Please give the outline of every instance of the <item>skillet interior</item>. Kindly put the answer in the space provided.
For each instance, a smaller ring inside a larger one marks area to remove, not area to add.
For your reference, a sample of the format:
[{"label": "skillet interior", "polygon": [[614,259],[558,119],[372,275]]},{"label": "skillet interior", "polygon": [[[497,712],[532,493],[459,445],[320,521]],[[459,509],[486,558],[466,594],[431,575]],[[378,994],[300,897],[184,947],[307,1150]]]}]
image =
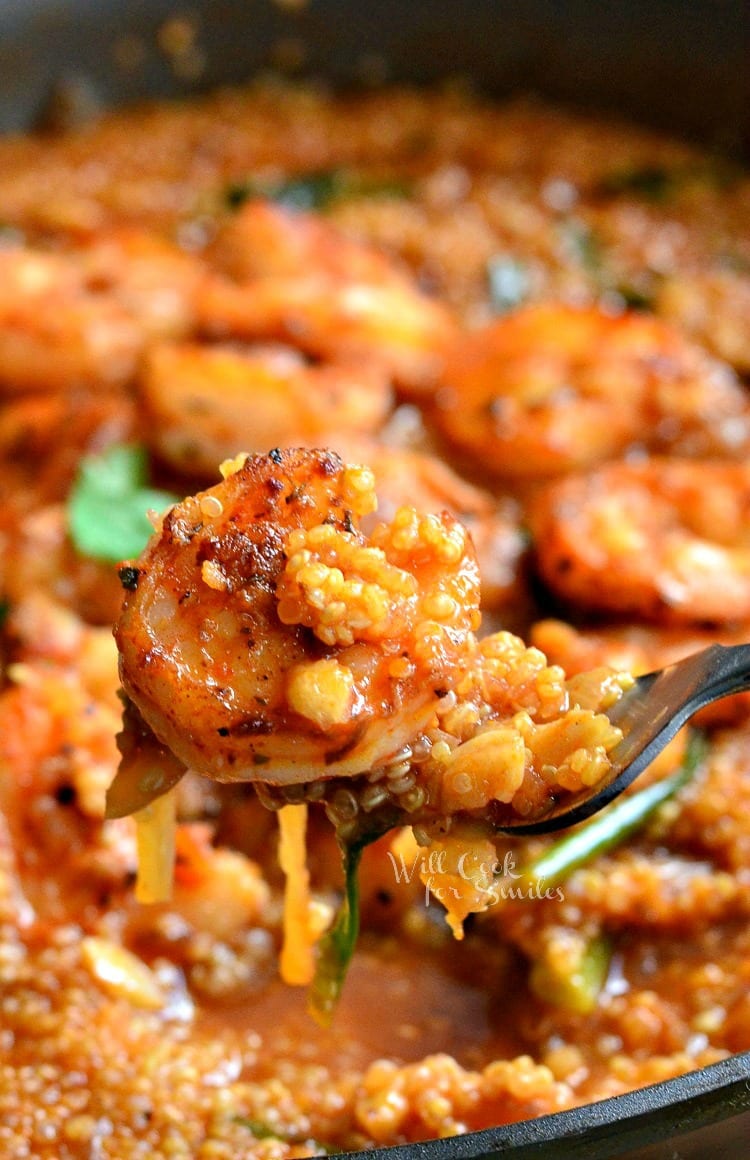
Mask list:
[{"label": "skillet interior", "polygon": [[[307,72],[325,75],[341,85],[388,78],[426,82],[450,74],[466,75],[490,92],[539,91],[552,98],[619,112],[748,155],[750,144],[750,107],[747,62],[750,25],[743,0],[684,2],[666,0],[605,6],[583,0],[561,5],[549,0],[526,0],[521,4],[474,0],[470,6],[443,0],[387,1],[367,6],[336,0],[313,0],[299,7],[256,0],[209,0],[189,4],[200,55],[194,75],[183,76],[159,45],[158,30],[176,10],[175,0],[141,0],[123,5],[111,0],[53,3],[12,0],[0,3],[0,131],[20,129],[34,123],[57,81],[83,78],[104,105],[145,97],[173,96],[241,80],[279,60],[280,47]],[[524,1123],[451,1139],[387,1150],[390,1160],[456,1160],[492,1155],[574,1157],[627,1156],[634,1160],[742,1155],[750,1127],[750,1052],[694,1073],[594,1105]],[[119,65],[112,46],[137,46],[132,66]]]}]

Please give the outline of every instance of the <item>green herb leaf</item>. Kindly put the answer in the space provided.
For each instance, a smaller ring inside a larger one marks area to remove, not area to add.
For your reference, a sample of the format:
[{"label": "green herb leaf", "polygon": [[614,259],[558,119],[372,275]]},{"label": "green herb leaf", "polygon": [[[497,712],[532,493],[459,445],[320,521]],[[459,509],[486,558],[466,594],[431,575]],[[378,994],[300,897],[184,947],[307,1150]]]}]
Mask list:
[{"label": "green herb leaf", "polygon": [[312,1141],[297,1135],[292,1135],[276,1131],[262,1121],[242,1116],[233,1117],[235,1123],[247,1128],[257,1140],[276,1140],[293,1145],[310,1142],[314,1143],[316,1154],[326,1155],[339,1151],[331,1145],[322,1143],[316,1140]]},{"label": "green herb leaf", "polygon": [[150,509],[161,511],[177,501],[177,496],[146,486],[147,458],[145,449],[136,445],[115,445],[100,455],[86,457],[81,462],[78,473],[68,497],[67,509],[68,527],[75,548],[83,555],[106,562],[115,563],[138,555],[145,546],[153,530],[146,513]]},{"label": "green herb leaf", "polygon": [[234,1122],[248,1129],[257,1140],[263,1140],[272,1139],[285,1140],[285,1137],[272,1129],[261,1121],[242,1116],[235,1116]]},{"label": "green herb leaf", "polygon": [[490,303],[496,314],[502,314],[517,307],[528,297],[530,290],[530,281],[528,267],[524,262],[507,255],[498,255],[488,260],[486,269]]},{"label": "green herb leaf", "polygon": [[592,277],[601,279],[604,266],[604,259],[601,241],[593,229],[585,222],[578,218],[571,217],[560,223],[559,229],[563,244],[570,258],[584,268]]},{"label": "green herb leaf", "polygon": [[373,178],[345,169],[334,169],[313,172],[299,177],[273,181],[251,178],[231,184],[225,191],[224,197],[228,208],[236,209],[252,198],[264,198],[290,209],[301,210],[322,210],[338,202],[358,197],[390,197],[401,198],[410,196],[411,188],[407,182],[388,178]]},{"label": "green herb leaf", "polygon": [[703,162],[690,162],[669,167],[654,165],[620,169],[604,177],[599,186],[599,191],[605,195],[630,195],[655,203],[667,201],[678,195],[690,185],[699,185],[717,189],[727,188],[737,180],[741,172],[739,168],[726,159],[718,158]]},{"label": "green herb leaf", "polygon": [[367,829],[356,831],[345,839],[339,837],[344,878],[344,896],[332,926],[319,943],[315,974],[308,993],[308,1005],[311,1015],[323,1026],[329,1026],[338,1003],[351,959],[354,952],[359,931],[359,894],[358,871],[363,850],[404,821],[399,809],[387,808],[365,818]]},{"label": "green herb leaf", "polygon": [[541,855],[522,870],[520,880],[525,884],[544,884],[545,888],[551,888],[567,879],[575,870],[597,856],[619,845],[649,820],[659,807],[670,798],[690,780],[707,755],[708,744],[703,734],[691,730],[681,767],[671,776],[654,783],[638,793],[620,799],[547,848]]},{"label": "green herb leaf", "polygon": [[322,1026],[329,1026],[336,1008],[356,944],[359,931],[359,890],[358,871],[362,853],[365,843],[356,845],[342,845],[342,856],[345,884],[344,896],[333,925],[320,942],[314,979],[310,987],[308,1002],[312,1015]]}]

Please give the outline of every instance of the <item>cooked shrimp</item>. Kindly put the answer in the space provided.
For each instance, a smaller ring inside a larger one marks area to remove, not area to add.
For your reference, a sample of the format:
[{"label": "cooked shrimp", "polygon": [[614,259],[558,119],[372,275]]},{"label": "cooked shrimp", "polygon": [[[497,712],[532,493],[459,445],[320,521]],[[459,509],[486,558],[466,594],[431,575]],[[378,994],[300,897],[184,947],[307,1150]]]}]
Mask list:
[{"label": "cooked shrimp", "polygon": [[444,438],[465,454],[481,461],[485,470],[500,478],[552,476],[614,457],[632,446],[693,456],[736,455],[746,450],[750,440],[750,412],[741,386],[732,372],[660,320],[639,314],[610,315],[595,307],[580,309],[554,304],[529,306],[455,342],[445,357],[442,387],[437,391],[432,415]]},{"label": "cooked shrimp", "polygon": [[224,221],[204,255],[208,261],[236,281],[242,283],[261,278],[294,277],[310,270],[339,282],[385,282],[395,275],[396,267],[386,254],[370,245],[353,239],[317,214],[290,210],[264,199],[253,199]]},{"label": "cooked shrimp", "polygon": [[468,535],[451,516],[422,516],[406,507],[366,538],[358,529],[359,519],[374,509],[373,476],[367,468],[345,467],[337,456],[326,452],[288,451],[247,458],[218,485],[175,506],[135,566],[137,577],[116,630],[124,689],[155,734],[184,764],[216,779],[285,783],[361,773],[396,752],[428,722],[440,701],[463,677],[475,647],[473,632],[478,627],[478,571]]},{"label": "cooked shrimp", "polygon": [[255,451],[278,445],[321,443],[321,434],[328,430],[365,433],[376,430],[386,418],[391,405],[391,388],[383,369],[370,362],[334,362],[312,365],[294,348],[277,344],[253,347],[203,346],[193,343],[159,343],[146,356],[140,382],[147,438],[158,454],[183,473],[205,479],[215,477],[219,463],[245,449]]},{"label": "cooked shrimp", "polygon": [[146,341],[155,335],[184,333],[192,314],[191,300],[201,274],[196,261],[167,243],[135,231],[119,231],[75,252],[51,251],[21,247],[0,248],[0,388],[7,392],[56,391],[77,387],[116,388],[131,380]]},{"label": "cooked shrimp", "polygon": [[221,239],[212,252],[222,271],[206,283],[199,297],[199,323],[210,335],[251,340],[292,342],[305,352],[323,358],[372,360],[385,368],[399,386],[419,392],[434,384],[444,345],[453,336],[455,325],[445,306],[423,293],[409,274],[379,252],[351,240],[330,225],[305,215],[254,202],[247,208],[241,221],[227,227],[230,237]]},{"label": "cooked shrimp", "polygon": [[0,251],[0,386],[6,392],[63,390],[78,386],[117,387],[132,377],[140,347],[140,335],[136,322],[111,297],[90,291],[85,285],[76,262],[62,255],[17,248]]},{"label": "cooked shrimp", "polygon": [[617,463],[549,485],[531,506],[530,519],[540,573],[552,590],[563,599],[588,608],[674,622],[709,622],[718,624],[750,619],[750,467],[746,464],[672,459],[657,459],[639,463]]},{"label": "cooked shrimp", "polygon": [[379,517],[389,521],[401,505],[411,504],[421,511],[447,511],[460,520],[471,536],[480,566],[482,609],[516,614],[524,610],[527,604],[523,587],[522,569],[527,547],[527,538],[521,527],[519,506],[512,498],[495,496],[463,479],[446,464],[430,454],[405,448],[389,446],[374,440],[353,439],[336,434],[327,442],[349,461],[366,462],[375,475]]},{"label": "cooked shrimp", "polygon": [[0,498],[6,518],[12,510],[24,519],[37,504],[61,501],[66,496],[82,455],[99,452],[110,444],[130,441],[135,435],[136,419],[133,401],[121,393],[73,392],[28,395],[8,400],[0,411],[0,459],[4,468],[0,484]]},{"label": "cooked shrimp", "polygon": [[673,321],[711,350],[745,374],[750,373],[750,279],[747,270],[724,269],[690,272],[682,270],[679,274],[661,280],[656,290],[655,309],[664,317]]},{"label": "cooked shrimp", "polygon": [[72,609],[89,624],[111,624],[118,614],[122,598],[122,591],[115,571],[111,566],[77,553],[68,535],[68,520],[64,505],[55,503],[40,507],[24,516],[12,511],[10,519],[0,522],[0,595],[12,603],[24,599],[30,591],[37,590],[66,607]]}]

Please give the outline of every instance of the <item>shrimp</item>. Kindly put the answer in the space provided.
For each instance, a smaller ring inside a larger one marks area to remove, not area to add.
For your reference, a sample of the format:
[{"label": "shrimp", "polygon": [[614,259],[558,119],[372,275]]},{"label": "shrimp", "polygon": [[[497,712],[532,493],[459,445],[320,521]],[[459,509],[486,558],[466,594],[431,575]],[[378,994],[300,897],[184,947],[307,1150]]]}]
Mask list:
[{"label": "shrimp", "polygon": [[240,284],[261,278],[294,277],[311,268],[321,275],[342,282],[383,282],[392,277],[396,269],[388,256],[374,247],[353,239],[317,214],[288,210],[261,198],[251,200],[223,222],[204,256],[210,263]]},{"label": "shrimp", "polygon": [[468,534],[451,516],[422,516],[405,507],[366,537],[358,529],[358,520],[374,509],[373,475],[367,468],[345,467],[335,454],[298,450],[241,459],[222,483],[171,508],[161,529],[127,575],[129,587],[116,631],[124,690],[159,740],[186,765],[215,779],[286,783],[363,773],[395,753],[429,721],[441,699],[460,682],[471,659],[479,616],[478,570]]},{"label": "shrimp", "polygon": [[200,329],[214,337],[291,342],[315,358],[377,361],[404,391],[420,393],[434,385],[444,346],[455,333],[455,323],[446,307],[422,292],[409,274],[380,252],[350,239],[330,225],[307,215],[252,201],[205,255],[216,262],[215,275],[205,283],[199,296],[198,316]]},{"label": "shrimp", "polygon": [[203,272],[199,262],[168,243],[140,232],[122,230],[101,237],[74,253],[15,246],[0,249],[0,389],[6,392],[61,391],[83,387],[114,390],[131,381],[146,343],[151,337],[183,334],[192,321],[192,299]]},{"label": "shrimp", "polygon": [[331,362],[313,366],[293,347],[277,345],[241,347],[199,345],[195,343],[158,343],[146,355],[140,379],[140,395],[143,405],[144,427],[155,451],[172,466],[192,477],[212,478],[221,462],[244,449],[256,450],[295,442],[309,446],[321,442],[321,433],[329,429],[366,433],[379,428],[390,410],[393,395],[385,372],[374,362]]},{"label": "shrimp", "polygon": [[488,472],[500,478],[523,479],[560,474],[612,458],[632,447],[692,456],[739,455],[747,450],[750,439],[750,412],[741,385],[732,372],[660,320],[635,313],[613,316],[593,306],[583,310],[552,303],[526,307],[456,341],[445,355],[442,383],[430,413],[442,436],[464,454],[480,460]]},{"label": "shrimp", "polygon": [[656,290],[655,308],[660,315],[678,324],[708,348],[746,375],[750,370],[750,278],[746,269],[724,269],[691,272],[684,270],[678,274],[661,280]]},{"label": "shrimp", "polygon": [[0,594],[12,604],[25,598],[30,591],[37,590],[64,606],[73,610],[89,624],[110,625],[118,614],[122,598],[122,590],[115,571],[110,565],[82,555],[75,550],[68,533],[68,517],[63,503],[43,505],[25,515],[14,512],[0,526]]},{"label": "shrimp", "polygon": [[323,801],[341,840],[384,831],[406,821],[433,824],[458,814],[494,824],[505,808],[528,817],[545,811],[554,792],[575,792],[603,776],[620,733],[599,710],[615,701],[633,678],[602,669],[568,686],[563,671],[505,631],[478,641],[479,574],[468,534],[451,516],[421,516],[405,506],[366,535],[359,528],[375,505],[374,478],[369,468],[347,466],[332,452],[295,450],[251,457],[227,466],[225,482],[175,506],[141,557],[125,569],[128,591],[116,630],[122,684],[129,701],[120,775],[109,791],[110,817],[143,808],[143,793],[133,787],[154,762],[163,770],[156,794],[164,794],[181,774],[170,758],[214,780],[253,782],[265,805]]},{"label": "shrimp", "polygon": [[3,392],[56,391],[85,386],[114,389],[132,377],[140,347],[140,334],[134,319],[108,296],[88,290],[75,260],[62,255],[18,248],[0,251],[0,387]]},{"label": "shrimp", "polygon": [[132,400],[121,394],[82,392],[28,394],[8,401],[0,411],[0,460],[3,465],[0,493],[6,516],[0,523],[6,523],[9,512],[17,513],[19,518],[26,518],[30,510],[42,504],[62,501],[67,494],[82,455],[99,451],[113,443],[127,442],[134,437],[136,428],[135,408]]},{"label": "shrimp", "polygon": [[675,623],[725,623],[750,619],[750,466],[744,463],[655,459],[645,462],[608,464],[590,473],[551,483],[531,504],[529,513],[539,571],[546,583],[563,600],[592,609]]}]

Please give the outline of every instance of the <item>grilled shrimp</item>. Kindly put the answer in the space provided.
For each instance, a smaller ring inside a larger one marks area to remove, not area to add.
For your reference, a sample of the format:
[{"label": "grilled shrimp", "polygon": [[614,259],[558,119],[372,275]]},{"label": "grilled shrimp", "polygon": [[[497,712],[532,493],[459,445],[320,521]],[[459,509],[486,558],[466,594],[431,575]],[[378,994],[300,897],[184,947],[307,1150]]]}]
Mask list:
[{"label": "grilled shrimp", "polygon": [[284,209],[270,200],[253,199],[224,221],[204,255],[208,261],[236,281],[242,283],[261,278],[293,277],[312,269],[319,274],[340,282],[384,282],[394,275],[395,268],[392,262],[382,251],[350,237],[317,214]]},{"label": "grilled shrimp", "polygon": [[0,251],[0,385],[4,392],[53,391],[79,386],[117,387],[129,379],[133,373],[140,347],[140,334],[135,321],[112,298],[87,288],[76,261],[63,255],[20,249]]},{"label": "grilled shrimp", "polygon": [[135,439],[136,417],[133,401],[124,394],[84,391],[29,394],[8,400],[0,410],[0,460],[4,466],[0,484],[0,503],[3,509],[0,525],[4,524],[11,511],[17,511],[22,519],[40,503],[61,501],[65,498],[83,455],[100,451],[108,445]]},{"label": "grilled shrimp", "polygon": [[178,335],[188,330],[192,320],[192,300],[203,272],[199,262],[165,241],[134,230],[123,230],[102,236],[74,253],[20,247],[0,248],[0,386],[5,392],[56,391],[77,387],[116,388],[131,380],[146,342],[155,336]]},{"label": "grilled shrimp", "polygon": [[212,336],[250,340],[291,342],[315,358],[376,361],[404,389],[418,392],[434,384],[444,344],[454,335],[454,321],[445,307],[422,292],[409,274],[378,251],[350,239],[328,224],[307,215],[252,201],[205,256],[215,261],[217,274],[206,283],[199,297],[199,325]]},{"label": "grilled shrimp", "polygon": [[214,478],[219,464],[244,449],[256,450],[279,445],[320,443],[323,431],[368,433],[380,426],[390,410],[392,397],[387,375],[373,362],[331,362],[313,366],[294,348],[277,344],[251,347],[203,346],[193,343],[158,343],[147,353],[140,378],[140,389],[146,432],[153,449],[173,466],[191,477]]},{"label": "grilled shrimp", "polygon": [[480,460],[486,470],[501,478],[552,476],[614,457],[630,447],[695,456],[738,454],[747,449],[750,436],[750,413],[740,383],[729,368],[716,361],[661,320],[638,314],[611,315],[595,307],[579,309],[557,304],[529,306],[455,342],[444,358],[443,385],[436,393],[432,415],[444,438],[465,454]]},{"label": "grilled shrimp", "polygon": [[530,518],[539,570],[546,583],[562,599],[592,609],[670,622],[719,624],[750,619],[750,468],[748,464],[656,458],[649,461],[606,465],[595,471],[551,484],[531,504]]},{"label": "grilled shrimp", "polygon": [[401,508],[389,524],[379,524],[368,538],[359,529],[359,519],[374,509],[373,477],[368,468],[346,467],[333,453],[299,450],[242,458],[220,484],[173,507],[142,556],[124,572],[128,589],[117,631],[123,688],[159,740],[186,765],[216,779],[286,783],[362,773],[397,751],[427,723],[443,697],[461,681],[473,654],[478,623],[478,572],[471,543],[463,528],[450,516],[419,516],[413,508]]},{"label": "grilled shrimp", "polygon": [[746,270],[738,271],[727,267],[713,270],[692,272],[685,270],[661,280],[656,290],[655,307],[660,315],[673,321],[712,351],[745,374],[750,373],[750,279]]}]

